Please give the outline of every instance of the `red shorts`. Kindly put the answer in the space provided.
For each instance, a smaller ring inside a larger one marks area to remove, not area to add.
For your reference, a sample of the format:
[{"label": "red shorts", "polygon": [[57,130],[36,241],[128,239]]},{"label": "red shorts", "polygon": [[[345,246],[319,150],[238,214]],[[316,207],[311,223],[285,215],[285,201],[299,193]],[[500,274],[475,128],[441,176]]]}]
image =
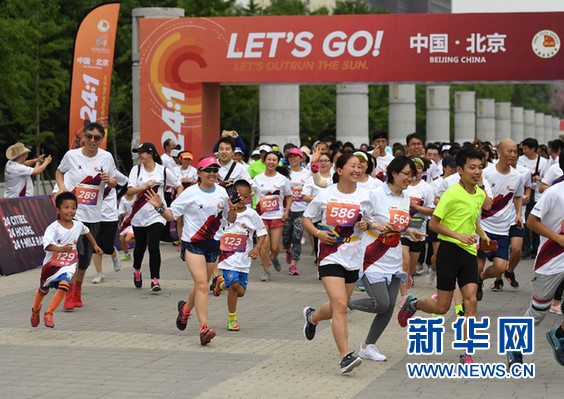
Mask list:
[{"label": "red shorts", "polygon": [[274,228],[283,227],[284,226],[284,222],[280,219],[262,219],[266,227],[267,227],[270,229]]}]

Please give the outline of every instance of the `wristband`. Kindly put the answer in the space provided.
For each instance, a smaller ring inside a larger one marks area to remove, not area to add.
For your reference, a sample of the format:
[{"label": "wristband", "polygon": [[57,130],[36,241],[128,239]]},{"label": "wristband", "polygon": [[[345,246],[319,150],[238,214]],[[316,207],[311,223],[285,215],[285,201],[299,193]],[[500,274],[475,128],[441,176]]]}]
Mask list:
[{"label": "wristband", "polygon": [[317,230],[316,234],[314,236],[315,238],[319,238],[318,237],[320,233],[320,230]]},{"label": "wristband", "polygon": [[230,207],[229,210],[232,211],[236,211],[236,207]]}]

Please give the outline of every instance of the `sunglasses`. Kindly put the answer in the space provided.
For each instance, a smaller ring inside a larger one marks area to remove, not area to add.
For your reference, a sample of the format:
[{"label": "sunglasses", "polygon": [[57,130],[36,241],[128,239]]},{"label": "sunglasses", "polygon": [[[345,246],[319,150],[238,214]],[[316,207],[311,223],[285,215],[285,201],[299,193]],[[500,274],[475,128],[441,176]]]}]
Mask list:
[{"label": "sunglasses", "polygon": [[91,140],[92,139],[97,142],[101,140],[102,138],[102,136],[100,135],[94,135],[89,133],[85,133],[84,136],[87,140]]},{"label": "sunglasses", "polygon": [[206,173],[218,173],[219,169],[220,168],[214,167],[207,167],[209,168],[204,168],[199,170],[202,171]]}]

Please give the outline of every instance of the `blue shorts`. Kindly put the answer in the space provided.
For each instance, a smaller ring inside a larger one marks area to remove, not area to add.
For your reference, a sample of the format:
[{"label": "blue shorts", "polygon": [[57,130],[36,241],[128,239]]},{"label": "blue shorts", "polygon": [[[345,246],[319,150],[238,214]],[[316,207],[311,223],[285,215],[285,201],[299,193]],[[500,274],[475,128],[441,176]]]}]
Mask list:
[{"label": "blue shorts", "polygon": [[509,254],[510,240],[508,235],[498,235],[491,233],[486,233],[491,240],[496,240],[498,245],[497,251],[493,252],[485,252],[478,248],[477,257],[480,258],[488,258],[491,260],[494,258],[500,258],[505,260],[509,260]]},{"label": "blue shorts", "polygon": [[187,250],[192,253],[205,256],[206,263],[212,263],[216,261],[218,257],[220,250],[220,242],[213,240],[209,240],[207,241],[198,242],[194,243],[190,242],[182,241],[181,246],[181,251],[183,255],[186,249]]},{"label": "blue shorts", "polygon": [[246,291],[248,283],[248,273],[240,272],[232,270],[223,270],[223,276],[226,289],[234,283],[238,282]]},{"label": "blue shorts", "polygon": [[59,283],[63,281],[65,281],[69,284],[72,277],[73,276],[68,273],[63,273],[54,280],[50,282],[50,283],[40,287],[42,290],[57,289],[59,288]]},{"label": "blue shorts", "polygon": [[517,225],[513,225],[510,227],[509,234],[509,238],[518,237],[523,238],[524,236],[525,228],[520,228],[522,229],[517,228]]}]

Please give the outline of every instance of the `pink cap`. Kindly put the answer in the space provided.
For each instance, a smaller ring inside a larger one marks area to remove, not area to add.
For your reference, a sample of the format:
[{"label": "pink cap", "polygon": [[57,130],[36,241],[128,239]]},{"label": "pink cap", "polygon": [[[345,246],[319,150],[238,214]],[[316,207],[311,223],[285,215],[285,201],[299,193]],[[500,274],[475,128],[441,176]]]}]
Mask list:
[{"label": "pink cap", "polygon": [[207,157],[202,159],[198,162],[197,169],[200,170],[211,166],[215,166],[220,167],[220,166],[216,158],[212,157]]},{"label": "pink cap", "polygon": [[301,157],[303,157],[303,153],[300,149],[293,147],[295,148],[292,148],[286,152],[286,158],[287,158],[291,155],[297,155]]}]

